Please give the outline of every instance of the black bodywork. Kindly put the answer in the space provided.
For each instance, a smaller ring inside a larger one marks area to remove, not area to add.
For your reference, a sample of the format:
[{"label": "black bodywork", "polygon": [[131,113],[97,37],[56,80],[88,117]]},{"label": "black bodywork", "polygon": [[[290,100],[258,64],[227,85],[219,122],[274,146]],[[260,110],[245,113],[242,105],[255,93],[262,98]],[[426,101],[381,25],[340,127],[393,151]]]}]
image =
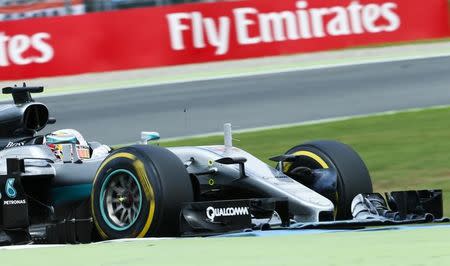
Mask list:
[{"label": "black bodywork", "polygon": [[[34,242],[47,243],[67,243],[88,242],[92,241],[92,219],[89,213],[88,202],[93,178],[101,160],[85,162],[71,160],[57,165],[50,155],[43,158],[33,157],[34,162],[27,164],[24,159],[2,158],[6,167],[6,173],[0,175],[1,210],[0,215],[0,245]],[[48,124],[54,123],[55,119],[50,117],[46,106],[33,100],[30,93],[38,93],[43,91],[43,87],[25,87],[4,87],[3,93],[12,95],[14,100],[13,104],[0,105],[0,152],[6,152],[10,148],[23,147],[42,146],[44,137],[36,134]],[[42,169],[35,174],[27,168]]]}]

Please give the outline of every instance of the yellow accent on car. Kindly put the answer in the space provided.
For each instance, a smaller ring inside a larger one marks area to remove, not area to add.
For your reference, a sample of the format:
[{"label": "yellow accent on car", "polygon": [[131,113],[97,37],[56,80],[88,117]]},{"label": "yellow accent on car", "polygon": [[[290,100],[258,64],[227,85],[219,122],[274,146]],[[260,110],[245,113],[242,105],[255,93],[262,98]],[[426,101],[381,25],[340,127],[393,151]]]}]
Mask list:
[{"label": "yellow accent on car", "polygon": [[[96,173],[96,175],[93,181],[93,185],[97,179],[99,174],[107,163],[108,163],[112,160],[118,158],[126,158],[131,160],[134,161],[137,159],[135,155],[129,153],[121,152],[113,155],[108,158],[104,161],[102,163],[98,169]],[[94,197],[91,197],[91,207],[93,219],[98,232],[103,239],[108,239],[108,237],[106,233],[102,230],[95,217],[94,212],[95,211],[94,204]],[[93,195],[93,191],[92,190],[91,195]],[[94,190],[94,185],[93,188]]]},{"label": "yellow accent on car", "polygon": [[[314,160],[318,163],[319,163],[322,168],[324,169],[328,169],[329,167],[328,165],[321,157],[314,153],[309,151],[299,150],[301,151],[299,151],[292,153],[292,155],[299,156],[305,156],[310,158]],[[289,162],[287,163],[283,163],[283,172],[287,172],[290,167],[293,164]]]},{"label": "yellow accent on car", "polygon": [[327,169],[329,168],[328,164],[320,157],[314,153],[307,151],[298,151],[294,153],[293,154],[293,155],[300,156],[305,156],[309,157],[313,159],[320,164],[322,168]]},{"label": "yellow accent on car", "polygon": [[[327,163],[320,157],[316,154],[308,151],[298,151],[296,152],[295,152],[291,155],[302,156],[306,156],[313,159],[318,163],[320,164],[323,169],[328,169],[329,167]],[[283,166],[283,170],[287,170],[289,168],[292,163],[285,163]],[[337,211],[337,206],[335,205],[333,213],[334,217],[338,216],[337,215],[338,209]],[[336,201],[337,203],[339,200],[339,196],[337,192],[335,193]]]},{"label": "yellow accent on car", "polygon": [[336,218],[338,213],[338,210],[337,205],[339,201],[339,195],[337,191],[335,194],[335,196],[336,204],[334,204],[334,208],[333,212],[334,218]]},{"label": "yellow accent on car", "polygon": [[146,173],[144,164],[139,160],[135,160],[133,164],[138,174],[138,178],[140,179],[143,186],[144,191],[147,198],[150,202],[150,208],[148,216],[145,224],[144,227],[137,237],[141,238],[145,237],[150,227],[153,220],[155,209],[155,201],[154,192],[148,178],[147,173]]},{"label": "yellow accent on car", "polygon": [[134,161],[137,159],[135,155],[129,153],[121,152],[116,154],[115,154],[105,160],[99,168],[100,171],[101,169],[101,168],[112,160],[118,158],[126,158],[131,160]]}]

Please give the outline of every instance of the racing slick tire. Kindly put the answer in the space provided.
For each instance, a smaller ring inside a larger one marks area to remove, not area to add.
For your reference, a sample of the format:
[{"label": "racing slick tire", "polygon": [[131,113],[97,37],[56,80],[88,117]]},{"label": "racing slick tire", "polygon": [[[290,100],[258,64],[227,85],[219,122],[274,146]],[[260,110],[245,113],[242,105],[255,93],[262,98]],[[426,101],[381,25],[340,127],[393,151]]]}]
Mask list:
[{"label": "racing slick tire", "polygon": [[134,238],[152,236],[179,236],[179,218],[183,202],[192,202],[194,198],[191,181],[183,164],[177,156],[167,149],[158,146],[140,145],[134,145],[118,149],[113,152],[103,161],[98,170],[95,177],[91,194],[91,211],[98,234],[102,239]]},{"label": "racing slick tire", "polygon": [[348,145],[335,141],[324,140],[322,141],[314,141],[296,146],[287,151],[286,154],[297,155],[299,159],[294,163],[283,163],[283,172],[288,173],[291,168],[302,166],[312,169],[333,168],[337,171],[337,190],[332,200],[335,205],[334,219],[341,220],[352,219],[351,208],[351,203],[354,197],[361,193],[373,193],[371,177],[365,164],[359,155]]}]

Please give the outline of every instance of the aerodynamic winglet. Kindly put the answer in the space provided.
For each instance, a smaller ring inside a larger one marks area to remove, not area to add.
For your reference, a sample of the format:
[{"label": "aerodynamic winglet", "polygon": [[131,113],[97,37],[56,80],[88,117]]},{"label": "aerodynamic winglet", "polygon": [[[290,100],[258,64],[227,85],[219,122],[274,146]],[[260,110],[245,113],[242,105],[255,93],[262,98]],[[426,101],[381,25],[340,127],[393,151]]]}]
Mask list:
[{"label": "aerodynamic winglet", "polygon": [[277,156],[269,158],[269,160],[276,162],[295,162],[297,160],[298,156],[294,155],[280,155],[278,156]]}]

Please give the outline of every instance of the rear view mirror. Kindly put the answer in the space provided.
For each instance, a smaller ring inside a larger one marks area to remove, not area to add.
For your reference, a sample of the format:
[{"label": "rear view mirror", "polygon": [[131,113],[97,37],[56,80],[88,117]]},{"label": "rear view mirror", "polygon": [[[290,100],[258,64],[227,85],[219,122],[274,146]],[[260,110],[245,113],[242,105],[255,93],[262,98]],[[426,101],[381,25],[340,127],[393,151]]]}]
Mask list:
[{"label": "rear view mirror", "polygon": [[155,141],[160,139],[160,134],[157,132],[141,132],[141,143],[143,144],[147,144],[151,141]]}]

